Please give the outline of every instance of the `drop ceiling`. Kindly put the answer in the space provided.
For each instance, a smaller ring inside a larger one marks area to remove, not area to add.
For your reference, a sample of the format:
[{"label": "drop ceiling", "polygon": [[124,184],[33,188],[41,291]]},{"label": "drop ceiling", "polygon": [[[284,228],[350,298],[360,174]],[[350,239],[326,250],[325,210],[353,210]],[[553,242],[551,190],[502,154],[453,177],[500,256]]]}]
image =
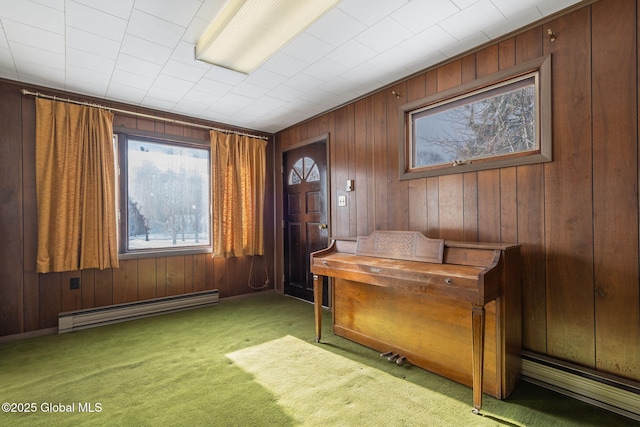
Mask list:
[{"label": "drop ceiling", "polygon": [[0,78],[66,91],[259,131],[273,133],[338,106],[556,13],[582,0],[343,0],[252,73],[247,75],[194,60],[194,45],[224,4],[221,0],[0,0]]}]

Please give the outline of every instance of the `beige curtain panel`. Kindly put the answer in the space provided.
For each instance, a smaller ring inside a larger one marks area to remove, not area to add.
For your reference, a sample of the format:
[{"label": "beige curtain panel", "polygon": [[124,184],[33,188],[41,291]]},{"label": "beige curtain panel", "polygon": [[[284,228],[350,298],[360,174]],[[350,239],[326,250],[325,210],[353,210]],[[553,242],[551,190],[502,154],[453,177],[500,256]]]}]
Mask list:
[{"label": "beige curtain panel", "polygon": [[266,149],[267,141],[249,136],[211,131],[212,180],[213,214],[213,257],[224,258],[248,255],[264,255],[263,227],[264,200],[266,171]]},{"label": "beige curtain panel", "polygon": [[37,272],[43,273],[80,270],[93,268],[104,269],[118,266],[115,194],[115,167],[112,141],[113,133],[112,126],[113,114],[102,109],[36,98],[36,186],[38,229]]}]

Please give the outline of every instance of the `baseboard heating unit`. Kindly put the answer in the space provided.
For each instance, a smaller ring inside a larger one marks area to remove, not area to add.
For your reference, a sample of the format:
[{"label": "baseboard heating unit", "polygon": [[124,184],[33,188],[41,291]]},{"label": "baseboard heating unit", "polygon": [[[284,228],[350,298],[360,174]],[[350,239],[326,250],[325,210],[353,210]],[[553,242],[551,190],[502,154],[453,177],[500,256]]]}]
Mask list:
[{"label": "baseboard heating unit", "polygon": [[219,300],[218,290],[204,291],[154,299],[113,305],[102,307],[60,313],[58,317],[58,333],[62,333],[105,325],[120,322],[169,313],[208,306],[217,304]]},{"label": "baseboard heating unit", "polygon": [[522,376],[524,380],[541,386],[633,419],[640,422],[640,383],[623,379],[536,354],[524,351],[522,355]]}]

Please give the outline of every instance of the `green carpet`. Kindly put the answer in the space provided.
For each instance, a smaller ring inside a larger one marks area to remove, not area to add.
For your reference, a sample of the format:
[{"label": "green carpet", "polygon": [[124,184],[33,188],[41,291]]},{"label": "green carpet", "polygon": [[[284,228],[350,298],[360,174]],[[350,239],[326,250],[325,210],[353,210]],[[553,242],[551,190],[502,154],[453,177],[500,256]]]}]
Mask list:
[{"label": "green carpet", "polygon": [[525,382],[521,383],[509,399],[503,402],[485,395],[482,416],[471,414],[471,389],[409,365],[400,367],[381,358],[372,350],[330,334],[330,313],[326,312],[323,343],[315,344],[312,305],[273,293],[224,302],[216,306],[59,335],[46,336],[0,345],[0,402],[13,403],[12,408],[23,412],[0,412],[0,426],[15,426],[352,426],[631,426],[639,423]]}]

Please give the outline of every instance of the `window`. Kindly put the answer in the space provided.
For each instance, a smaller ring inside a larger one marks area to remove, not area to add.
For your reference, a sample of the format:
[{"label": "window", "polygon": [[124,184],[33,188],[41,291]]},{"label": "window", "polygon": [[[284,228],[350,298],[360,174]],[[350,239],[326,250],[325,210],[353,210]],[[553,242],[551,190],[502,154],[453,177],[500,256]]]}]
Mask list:
[{"label": "window", "polygon": [[208,145],[201,143],[163,140],[158,138],[119,134],[120,164],[120,253],[169,251],[199,248],[210,248],[211,239],[210,234],[210,150]]},{"label": "window", "polygon": [[418,178],[551,161],[551,88],[550,75],[551,59],[547,56],[497,73],[405,105],[400,107],[402,138],[404,142],[400,148],[400,179]]},{"label": "window", "polygon": [[305,181],[308,182],[315,182],[320,180],[319,170],[313,159],[304,156],[296,161],[289,173],[288,184],[291,185],[299,184]]}]

